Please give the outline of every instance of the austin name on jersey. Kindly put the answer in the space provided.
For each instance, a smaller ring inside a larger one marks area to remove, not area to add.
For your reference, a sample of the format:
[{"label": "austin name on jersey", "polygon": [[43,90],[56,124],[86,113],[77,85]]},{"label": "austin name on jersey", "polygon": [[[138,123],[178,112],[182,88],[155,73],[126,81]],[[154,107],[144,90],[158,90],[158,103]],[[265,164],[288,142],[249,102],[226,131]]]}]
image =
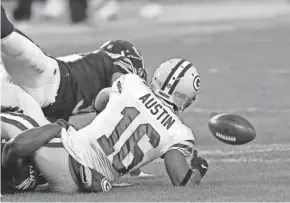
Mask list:
[{"label": "austin name on jersey", "polygon": [[168,131],[175,122],[175,119],[171,117],[167,110],[163,108],[162,104],[160,104],[157,100],[151,93],[147,93],[139,98],[147,109],[151,111],[149,112],[154,116],[155,116],[158,121],[159,121]]}]

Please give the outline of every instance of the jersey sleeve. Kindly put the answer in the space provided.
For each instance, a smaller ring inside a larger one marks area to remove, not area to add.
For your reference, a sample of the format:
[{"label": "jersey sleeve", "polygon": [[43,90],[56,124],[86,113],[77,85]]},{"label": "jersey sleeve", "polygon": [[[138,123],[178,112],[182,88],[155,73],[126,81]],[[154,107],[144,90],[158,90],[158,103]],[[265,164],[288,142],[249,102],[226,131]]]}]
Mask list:
[{"label": "jersey sleeve", "polygon": [[[174,139],[178,139],[174,142],[176,143],[169,147],[167,151],[173,150],[177,150],[181,152],[185,157],[189,157],[192,155],[194,148],[195,141],[195,137],[193,132],[191,129],[184,125],[183,127],[179,128],[179,130]],[[161,157],[162,158],[164,157],[164,153]]]},{"label": "jersey sleeve", "polygon": [[120,93],[126,88],[126,92],[131,91],[131,88],[129,87],[139,87],[140,84],[145,85],[146,85],[143,79],[141,79],[138,75],[134,74],[124,74],[126,75],[121,75],[112,85],[112,91]]},{"label": "jersey sleeve", "polygon": [[177,150],[181,152],[186,157],[190,156],[193,152],[194,148],[194,140],[185,140],[180,142],[176,144],[175,144],[168,149],[171,150]]}]

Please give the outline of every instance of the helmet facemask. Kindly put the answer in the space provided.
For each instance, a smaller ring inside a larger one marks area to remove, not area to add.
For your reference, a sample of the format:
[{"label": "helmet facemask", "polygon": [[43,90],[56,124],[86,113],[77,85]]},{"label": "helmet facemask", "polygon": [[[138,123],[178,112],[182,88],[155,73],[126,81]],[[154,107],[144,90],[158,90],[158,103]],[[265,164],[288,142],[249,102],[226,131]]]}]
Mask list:
[{"label": "helmet facemask", "polygon": [[169,95],[160,89],[159,85],[158,84],[158,80],[156,77],[155,79],[151,81],[150,87],[153,92],[160,98],[172,107],[172,111],[177,114],[178,113],[182,113],[185,109],[191,105],[194,100],[195,102],[195,95],[194,98],[185,97],[187,96],[178,92],[175,92],[174,95]]},{"label": "helmet facemask", "polygon": [[196,97],[196,94],[194,97],[190,98],[186,96],[183,94],[176,92],[175,91],[174,102],[174,103],[177,107],[177,112],[180,113],[181,113],[187,108],[195,101]]}]

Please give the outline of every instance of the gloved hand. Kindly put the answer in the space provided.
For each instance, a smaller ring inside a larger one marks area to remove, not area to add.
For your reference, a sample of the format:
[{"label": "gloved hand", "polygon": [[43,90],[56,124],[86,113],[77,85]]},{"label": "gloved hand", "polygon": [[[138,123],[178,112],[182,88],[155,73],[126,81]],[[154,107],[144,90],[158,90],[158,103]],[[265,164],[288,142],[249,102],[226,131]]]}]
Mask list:
[{"label": "gloved hand", "polygon": [[34,190],[37,186],[38,180],[40,176],[39,172],[30,164],[29,167],[29,175],[23,182],[18,185],[15,186],[16,189],[21,191],[22,192],[30,191]]},{"label": "gloved hand", "polygon": [[141,177],[139,178],[143,177],[141,178],[148,177],[155,177],[155,175],[142,172],[140,169],[136,169],[136,170],[129,173],[131,177]]},{"label": "gloved hand", "polygon": [[209,166],[207,161],[203,158],[202,157],[198,157],[197,154],[198,153],[197,150],[194,150],[193,155],[193,157],[191,161],[191,165],[192,169],[196,169],[200,172],[202,177],[206,174],[207,171]]}]

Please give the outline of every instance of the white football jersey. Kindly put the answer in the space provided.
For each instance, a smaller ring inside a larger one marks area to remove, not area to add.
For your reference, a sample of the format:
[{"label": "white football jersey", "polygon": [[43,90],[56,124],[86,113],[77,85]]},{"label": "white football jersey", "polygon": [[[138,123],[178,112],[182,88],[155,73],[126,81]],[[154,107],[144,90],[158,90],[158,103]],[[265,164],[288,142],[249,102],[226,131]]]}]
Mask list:
[{"label": "white football jersey", "polygon": [[[31,96],[18,86],[11,84],[1,83],[1,105],[6,106],[19,107],[19,109],[24,111],[25,113],[4,111],[0,113],[1,125],[1,133],[2,143],[5,139],[7,141],[26,130],[41,126],[50,123],[45,118],[39,105]],[[47,181],[51,191],[67,191],[72,192],[79,191],[73,180],[70,171],[70,162],[69,155],[62,146],[60,138],[53,138],[49,143],[39,149],[33,154],[31,159],[36,167]]]},{"label": "white football jersey", "polygon": [[112,86],[113,93],[111,93],[109,101],[104,111],[98,115],[90,125],[78,131],[70,130],[62,133],[62,138],[63,144],[67,150],[76,160],[82,164],[98,171],[112,181],[122,175],[137,169],[161,156],[171,149],[179,149],[186,157],[191,155],[195,138],[191,130],[181,122],[179,118],[165,105],[161,102],[137,75],[132,74],[128,74],[120,77]]},{"label": "white football jersey", "polygon": [[[10,113],[1,113],[1,134],[3,139],[10,139],[25,130],[29,129],[50,123],[45,117],[40,106],[28,93],[18,86],[12,83],[2,81],[1,86],[1,106],[19,107],[19,110],[23,110],[24,115],[20,114]],[[28,114],[30,116],[24,116]]]}]

